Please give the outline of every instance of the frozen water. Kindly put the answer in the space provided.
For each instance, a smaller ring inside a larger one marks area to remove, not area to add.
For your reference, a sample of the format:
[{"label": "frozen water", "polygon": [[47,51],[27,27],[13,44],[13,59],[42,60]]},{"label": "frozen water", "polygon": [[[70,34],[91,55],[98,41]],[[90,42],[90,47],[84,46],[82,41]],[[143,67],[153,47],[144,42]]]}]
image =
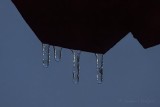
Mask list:
[{"label": "frozen water", "polygon": [[61,59],[61,55],[62,47],[54,46],[54,57],[56,61],[60,61]]},{"label": "frozen water", "polygon": [[79,81],[79,77],[80,67],[79,63],[80,61],[80,57],[81,51],[79,50],[72,50],[73,54],[73,81],[76,85]]},{"label": "frozen water", "polygon": [[49,51],[50,45],[48,44],[42,44],[42,48],[43,56],[43,65],[44,67],[48,67],[49,65],[50,59],[50,55]]},{"label": "frozen water", "polygon": [[96,55],[97,69],[97,81],[100,85],[102,83],[103,79],[103,54],[94,54]]}]

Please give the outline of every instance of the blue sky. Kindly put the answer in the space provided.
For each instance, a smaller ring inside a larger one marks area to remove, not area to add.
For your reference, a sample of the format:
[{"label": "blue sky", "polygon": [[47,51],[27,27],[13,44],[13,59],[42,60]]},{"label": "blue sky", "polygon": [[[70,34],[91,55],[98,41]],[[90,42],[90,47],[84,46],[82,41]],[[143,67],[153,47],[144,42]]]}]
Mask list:
[{"label": "blue sky", "polygon": [[134,39],[131,33],[128,34],[109,51],[104,55],[104,81],[102,85],[97,84],[96,79],[96,59],[93,53],[84,52],[81,54],[80,67],[80,82],[78,85],[74,85],[72,81],[72,62],[73,56],[70,50],[66,49],[63,49],[62,54],[62,62],[55,62],[53,59],[53,49],[51,49],[51,63],[48,69],[42,67],[42,50],[41,43],[22,18],[10,0],[0,0],[0,107],[108,107],[160,107],[160,65],[160,46],[158,46],[144,50],[136,39]]}]

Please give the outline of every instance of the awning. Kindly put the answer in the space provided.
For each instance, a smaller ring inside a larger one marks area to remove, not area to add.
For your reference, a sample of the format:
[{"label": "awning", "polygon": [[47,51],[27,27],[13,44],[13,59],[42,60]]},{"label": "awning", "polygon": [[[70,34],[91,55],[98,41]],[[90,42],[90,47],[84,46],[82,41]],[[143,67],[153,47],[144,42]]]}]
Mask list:
[{"label": "awning", "polygon": [[26,22],[30,27],[42,43],[46,43],[55,46],[60,46],[66,48],[86,51],[90,52],[103,53],[107,52],[110,49],[119,41],[130,32],[134,35],[143,46],[145,48],[151,47],[160,44],[160,0],[12,0],[15,5]]}]

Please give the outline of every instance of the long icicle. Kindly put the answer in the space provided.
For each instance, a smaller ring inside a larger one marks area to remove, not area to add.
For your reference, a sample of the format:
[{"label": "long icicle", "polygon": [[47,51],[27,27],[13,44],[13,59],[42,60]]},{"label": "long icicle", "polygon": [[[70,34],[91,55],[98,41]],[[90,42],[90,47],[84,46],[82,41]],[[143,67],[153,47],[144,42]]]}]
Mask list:
[{"label": "long icicle", "polygon": [[79,50],[72,50],[73,54],[73,81],[75,84],[79,83],[79,78],[80,66],[79,61],[80,63],[80,57],[81,51]]},{"label": "long icicle", "polygon": [[43,65],[44,67],[48,67],[49,65],[50,59],[50,55],[49,51],[50,45],[48,44],[42,44],[42,48],[43,56]]},{"label": "long icicle", "polygon": [[103,54],[94,54],[96,55],[97,69],[97,80],[98,84],[101,84],[103,81]]},{"label": "long icicle", "polygon": [[57,62],[61,60],[61,55],[62,47],[54,46],[54,58]]}]

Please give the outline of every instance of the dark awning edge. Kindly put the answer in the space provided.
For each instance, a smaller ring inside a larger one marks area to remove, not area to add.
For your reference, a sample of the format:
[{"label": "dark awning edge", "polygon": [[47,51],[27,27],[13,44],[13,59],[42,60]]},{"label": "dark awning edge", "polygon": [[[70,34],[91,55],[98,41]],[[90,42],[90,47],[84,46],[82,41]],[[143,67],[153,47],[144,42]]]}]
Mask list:
[{"label": "dark awning edge", "polygon": [[[126,0],[106,0],[103,4],[107,5],[104,11],[100,9],[102,9],[102,3],[98,2],[98,4],[96,0],[87,0],[93,4],[91,5],[85,4],[74,4],[78,6],[72,7],[71,4],[71,0],[47,0],[43,1],[35,0],[12,0],[15,5],[26,22],[30,27],[42,43],[47,43],[51,45],[55,45],[67,48],[97,53],[106,53],[110,49],[125,36],[130,32],[132,33],[137,40],[141,43],[144,48],[148,48],[160,44],[160,2],[155,1],[137,0],[126,2]],[[81,11],[86,9],[90,12],[85,11],[81,12]],[[85,0],[79,0],[79,2],[83,2]],[[82,5],[85,7],[81,9]],[[86,7],[90,5],[92,7]],[[72,8],[66,6],[71,6]]]}]

